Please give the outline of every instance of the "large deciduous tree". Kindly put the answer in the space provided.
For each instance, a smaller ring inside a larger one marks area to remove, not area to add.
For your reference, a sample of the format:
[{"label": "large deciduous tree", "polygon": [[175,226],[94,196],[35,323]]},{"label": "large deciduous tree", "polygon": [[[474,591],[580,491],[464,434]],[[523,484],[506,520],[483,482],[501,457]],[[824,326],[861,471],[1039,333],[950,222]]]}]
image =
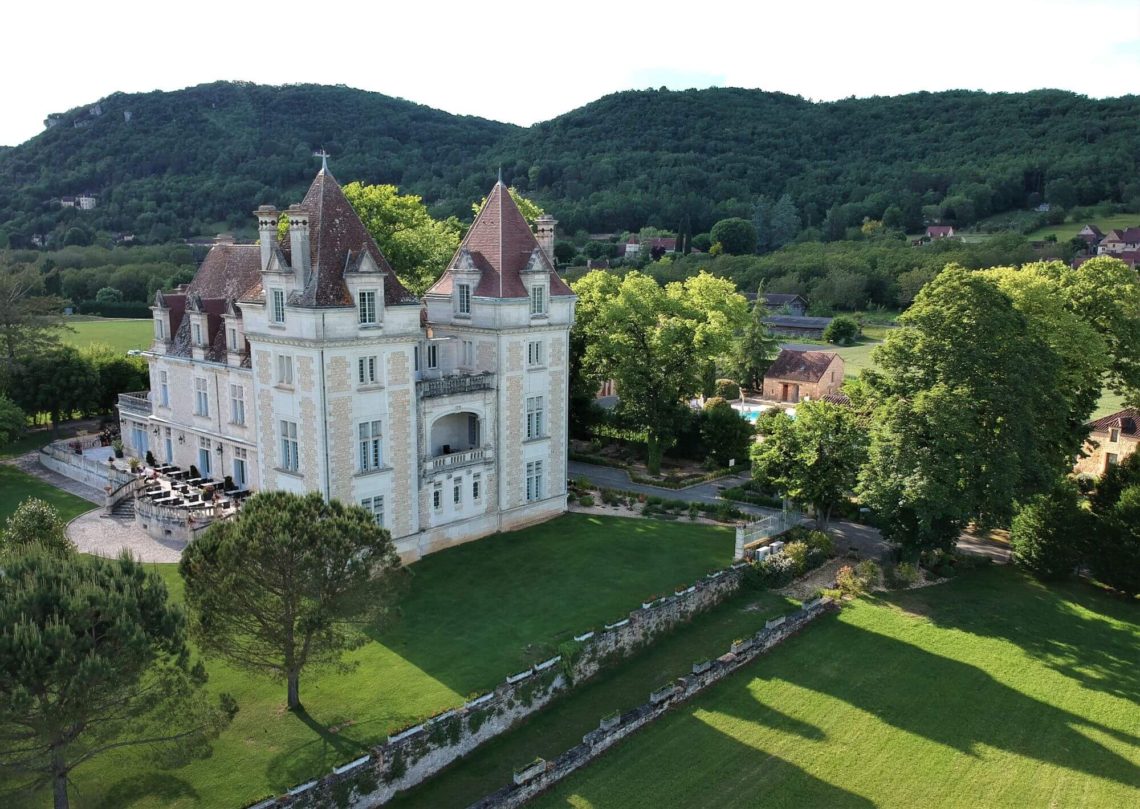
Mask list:
[{"label": "large deciduous tree", "polygon": [[0,381],[4,372],[19,362],[58,346],[58,333],[65,328],[61,315],[66,302],[61,298],[44,295],[42,279],[34,268],[18,271],[0,270]]},{"label": "large deciduous tree", "polygon": [[343,187],[343,192],[403,283],[415,294],[420,294],[439,276],[459,244],[461,228],[454,216],[442,221],[433,218],[419,195],[401,194],[395,185],[366,185],[355,181]]},{"label": "large deciduous tree", "polygon": [[965,522],[972,519],[982,525],[1009,522],[1015,500],[1046,488],[1072,459],[1061,452],[1068,405],[1055,391],[1062,363],[1005,294],[983,275],[951,265],[926,286],[875,355],[880,369],[867,375],[877,404],[869,461],[862,474],[861,491],[864,500],[878,512],[885,536],[911,550],[952,546]]},{"label": "large deciduous tree", "polygon": [[744,255],[754,253],[757,245],[757,231],[753,223],[738,216],[718,221],[713,226],[710,232],[710,238],[714,244],[720,244],[722,251],[732,255]]},{"label": "large deciduous tree", "polygon": [[716,464],[722,467],[728,466],[731,459],[740,464],[747,458],[755,433],[752,423],[746,419],[723,398],[715,397],[705,403],[700,429],[702,439],[711,457]]},{"label": "large deciduous tree", "polygon": [[27,416],[23,410],[4,394],[0,393],[0,448],[14,441],[23,433],[26,426]]},{"label": "large deciduous tree", "polygon": [[579,295],[577,332],[587,343],[583,362],[591,378],[617,381],[620,414],[646,432],[649,470],[659,473],[661,457],[681,418],[683,401],[701,389],[701,373],[708,363],[726,358],[747,316],[747,303],[730,282],[704,273],[662,288],[650,277],[633,271],[618,283],[605,273],[593,272],[574,285]]},{"label": "large deciduous tree", "polygon": [[265,492],[251,498],[235,519],[214,524],[187,548],[180,563],[195,636],[205,653],[218,655],[246,670],[274,675],[286,681],[288,708],[300,708],[299,680],[302,670],[323,666],[342,666],[342,652],[364,642],[363,629],[384,620],[402,585],[401,567],[390,536],[363,508],[325,501],[316,493],[300,496],[282,492]]},{"label": "large deciduous tree", "polygon": [[770,431],[762,442],[754,445],[752,451],[753,475],[759,481],[783,492],[794,501],[811,506],[821,527],[826,531],[834,506],[851,493],[856,484],[859,471],[866,457],[866,433],[854,411],[844,406],[822,401],[809,401],[798,405],[795,418],[772,419]]},{"label": "large deciduous tree", "polygon": [[210,741],[237,710],[231,698],[209,699],[202,689],[207,676],[200,664],[192,665],[186,644],[184,612],[168,602],[166,588],[160,577],[126,556],[113,560],[54,553],[36,545],[5,560],[0,581],[0,769],[28,788],[50,785],[56,809],[69,806],[68,786],[72,771],[103,753],[120,747],[146,745],[175,761],[206,752]]},{"label": "large deciduous tree", "polygon": [[51,413],[53,426],[77,412],[84,414],[97,410],[100,389],[99,376],[91,360],[71,346],[61,346],[44,353],[35,355],[17,364],[11,372],[10,397],[27,413]]}]

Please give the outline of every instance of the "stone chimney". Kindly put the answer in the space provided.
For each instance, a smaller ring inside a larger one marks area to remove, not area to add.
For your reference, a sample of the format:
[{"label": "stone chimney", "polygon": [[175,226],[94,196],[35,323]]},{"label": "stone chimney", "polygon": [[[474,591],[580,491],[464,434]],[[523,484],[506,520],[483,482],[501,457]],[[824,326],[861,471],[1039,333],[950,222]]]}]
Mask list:
[{"label": "stone chimney", "polygon": [[259,233],[261,270],[264,271],[267,267],[273,251],[273,247],[276,239],[278,215],[275,207],[271,205],[262,205],[254,213],[258,221],[258,229]]},{"label": "stone chimney", "polygon": [[555,228],[558,222],[550,214],[544,214],[536,219],[536,238],[539,245],[549,260],[552,266],[555,264],[554,250]]},{"label": "stone chimney", "polygon": [[311,261],[309,221],[308,212],[295,203],[287,209],[286,214],[288,219],[291,251],[291,260],[292,268],[297,275],[298,284],[305,286],[312,272]]}]

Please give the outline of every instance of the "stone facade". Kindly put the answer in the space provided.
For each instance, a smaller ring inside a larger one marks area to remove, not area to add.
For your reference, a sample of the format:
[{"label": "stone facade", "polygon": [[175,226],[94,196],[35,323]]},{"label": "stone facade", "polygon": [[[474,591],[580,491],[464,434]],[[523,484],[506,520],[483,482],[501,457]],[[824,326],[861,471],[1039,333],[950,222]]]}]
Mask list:
[{"label": "stone facade", "polygon": [[832,352],[802,351],[792,351],[784,349],[764,376],[762,398],[767,401],[792,404],[809,399],[817,400],[826,395],[840,393],[844,379],[845,367],[842,357]]},{"label": "stone facade", "polygon": [[[156,460],[186,468],[194,463],[203,477],[229,477],[246,488],[310,492],[367,507],[391,533],[404,563],[439,549],[554,517],[566,509],[568,338],[575,302],[505,190],[497,184],[442,279],[421,301],[405,291],[330,175],[323,169],[301,205],[289,208],[289,239],[276,239],[277,212],[267,207],[256,211],[262,240],[258,245],[216,244],[190,286],[155,296],[155,342],[147,355],[151,372],[151,397],[119,406],[125,444],[139,457],[159,443]],[[455,273],[464,279],[462,305],[457,284],[443,291]]]},{"label": "stone facade", "polygon": [[1110,466],[1122,462],[1136,451],[1140,440],[1140,411],[1134,408],[1127,408],[1092,422],[1089,437],[1084,446],[1082,456],[1078,458],[1074,466],[1074,473],[1102,477]]}]

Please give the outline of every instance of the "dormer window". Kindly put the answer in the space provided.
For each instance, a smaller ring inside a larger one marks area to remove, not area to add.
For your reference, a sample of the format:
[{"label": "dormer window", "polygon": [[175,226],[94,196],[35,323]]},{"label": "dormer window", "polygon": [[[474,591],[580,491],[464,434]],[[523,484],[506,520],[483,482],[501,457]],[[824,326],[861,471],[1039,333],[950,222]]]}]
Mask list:
[{"label": "dormer window", "polygon": [[271,292],[271,321],[276,324],[284,324],[285,320],[285,292],[281,289],[273,289]]},{"label": "dormer window", "polygon": [[155,338],[160,341],[165,339],[165,321],[161,318],[154,321]]},{"label": "dormer window", "polygon": [[471,285],[462,283],[457,285],[457,312],[461,315],[470,315],[471,311]]},{"label": "dormer window", "polygon": [[238,341],[238,333],[236,327],[231,326],[228,330],[228,344],[230,352],[238,352],[239,348]]},{"label": "dormer window", "polygon": [[377,324],[377,315],[376,290],[361,290],[358,294],[358,317],[360,325],[365,326]]},{"label": "dormer window", "polygon": [[195,345],[200,346],[204,345],[203,344],[201,324],[196,322],[193,325],[193,340]]},{"label": "dormer window", "polygon": [[1115,443],[1119,441],[1120,433],[1120,428],[1110,428],[1109,433],[1109,443]]},{"label": "dormer window", "polygon": [[531,287],[530,296],[530,312],[531,316],[540,316],[546,314],[546,290],[545,286],[539,285]]}]

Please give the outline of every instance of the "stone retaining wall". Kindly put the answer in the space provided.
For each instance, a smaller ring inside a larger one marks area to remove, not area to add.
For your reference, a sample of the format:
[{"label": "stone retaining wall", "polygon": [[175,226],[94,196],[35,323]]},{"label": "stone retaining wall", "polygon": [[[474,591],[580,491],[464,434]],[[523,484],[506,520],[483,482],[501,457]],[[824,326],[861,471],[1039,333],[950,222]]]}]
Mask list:
[{"label": "stone retaining wall", "polygon": [[617,742],[665,714],[672,708],[728,676],[798,631],[815,619],[839,608],[828,597],[807,603],[795,613],[772,620],[753,636],[733,645],[732,650],[715,660],[695,663],[692,674],[679,678],[672,684],[652,692],[649,701],[618,717],[603,717],[598,728],[586,734],[582,742],[550,762],[538,760],[517,771],[513,783],[471,805],[470,809],[512,809],[521,805],[588,763]]},{"label": "stone retaining wall", "polygon": [[662,633],[719,603],[739,590],[744,563],[710,574],[690,586],[645,603],[624,617],[598,630],[587,631],[562,645],[562,654],[508,677],[493,691],[396,734],[361,757],[336,768],[329,774],[291,788],[286,795],[269,798],[253,805],[251,809],[286,807],[313,809],[330,804],[355,807],[376,806],[386,803],[398,792],[413,787],[488,740],[509,729],[517,720],[542,708],[554,695],[596,674],[606,663],[626,656]]}]

